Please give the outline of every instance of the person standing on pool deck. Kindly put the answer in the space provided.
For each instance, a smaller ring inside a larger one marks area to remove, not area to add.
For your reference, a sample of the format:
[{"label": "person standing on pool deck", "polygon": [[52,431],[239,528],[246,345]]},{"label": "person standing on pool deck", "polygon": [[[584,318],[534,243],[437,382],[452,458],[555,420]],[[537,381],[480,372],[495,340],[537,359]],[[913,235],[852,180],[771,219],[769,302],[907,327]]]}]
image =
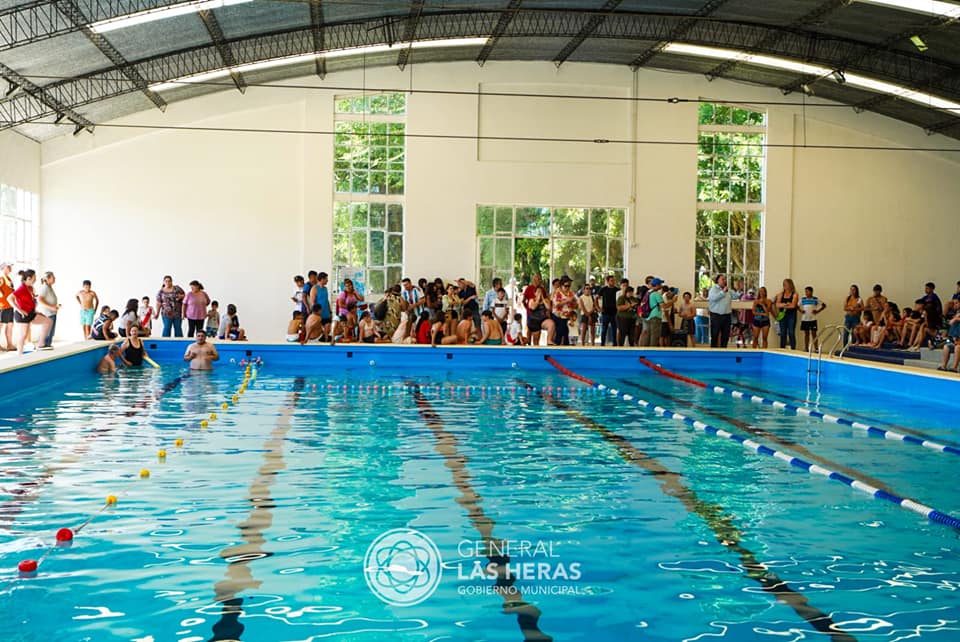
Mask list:
[{"label": "person standing on pool deck", "polygon": [[5,338],[4,350],[8,351],[12,351],[16,349],[13,342],[13,333],[14,309],[7,299],[14,292],[13,283],[10,278],[10,274],[12,269],[12,263],[3,261],[0,265],[0,332]]},{"label": "person standing on pool deck", "polygon": [[206,321],[207,313],[207,307],[210,303],[210,298],[204,290],[202,285],[198,280],[194,280],[189,283],[191,291],[184,296],[182,304],[182,317],[186,318],[188,323],[188,337],[193,337],[196,331],[203,328]]},{"label": "person standing on pool deck", "polygon": [[777,316],[780,332],[780,348],[784,350],[789,342],[791,351],[796,349],[796,321],[799,302],[793,279],[787,278],[782,281],[782,289],[774,298],[774,304],[778,312]]},{"label": "person standing on pool deck", "polygon": [[309,296],[309,308],[311,312],[316,304],[321,307],[322,336],[329,338],[332,321],[332,312],[330,304],[330,298],[327,286],[329,279],[327,272],[320,272],[317,276],[316,283],[311,289]]},{"label": "person standing on pool deck", "polygon": [[52,342],[56,327],[56,322],[57,314],[61,306],[58,301],[58,298],[53,288],[56,279],[53,271],[46,271],[41,279],[41,285],[37,293],[37,302],[38,310],[46,316],[50,321],[50,327],[46,335],[41,341],[41,348],[52,348]]},{"label": "person standing on pool deck", "polygon": [[205,331],[201,329],[195,333],[195,342],[189,345],[186,350],[184,356],[184,361],[189,362],[191,370],[213,370],[213,362],[219,360],[219,355],[214,345],[206,342],[206,335]]},{"label": "person standing on pool deck", "polygon": [[721,274],[717,276],[716,282],[710,289],[708,293],[708,306],[710,314],[710,325],[711,347],[715,348],[719,347],[726,348],[729,340],[732,314],[732,297],[727,284],[727,279],[725,275]]},{"label": "person standing on pool deck", "polygon": [[161,318],[163,324],[162,337],[171,337],[171,329],[176,337],[183,337],[181,310],[185,293],[183,289],[173,284],[173,278],[167,274],[163,279],[163,283],[156,297],[156,316]]},{"label": "person standing on pool deck", "polygon": [[[17,326],[17,352],[22,355],[27,337],[30,333],[31,325],[38,325],[41,333],[41,342],[49,330],[50,326],[50,320],[37,310],[36,296],[34,293],[33,286],[36,280],[35,270],[30,269],[19,272],[22,284],[7,298],[9,304],[14,308],[14,321]],[[38,342],[37,347],[41,347]]]}]

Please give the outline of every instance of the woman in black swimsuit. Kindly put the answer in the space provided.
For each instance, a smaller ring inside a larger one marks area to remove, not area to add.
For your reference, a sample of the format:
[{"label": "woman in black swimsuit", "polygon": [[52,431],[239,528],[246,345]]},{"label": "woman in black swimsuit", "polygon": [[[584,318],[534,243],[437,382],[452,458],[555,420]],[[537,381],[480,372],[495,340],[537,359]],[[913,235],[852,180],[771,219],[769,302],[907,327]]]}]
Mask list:
[{"label": "woman in black swimsuit", "polygon": [[120,356],[122,361],[125,366],[141,366],[144,360],[146,353],[143,343],[139,336],[139,325],[131,324],[128,335],[120,346]]},{"label": "woman in black swimsuit", "polygon": [[783,317],[779,318],[780,338],[780,348],[785,348],[788,342],[792,351],[796,348],[796,324],[798,304],[798,297],[793,280],[788,278],[783,280],[783,289],[775,296],[775,305],[779,312],[783,312]]}]

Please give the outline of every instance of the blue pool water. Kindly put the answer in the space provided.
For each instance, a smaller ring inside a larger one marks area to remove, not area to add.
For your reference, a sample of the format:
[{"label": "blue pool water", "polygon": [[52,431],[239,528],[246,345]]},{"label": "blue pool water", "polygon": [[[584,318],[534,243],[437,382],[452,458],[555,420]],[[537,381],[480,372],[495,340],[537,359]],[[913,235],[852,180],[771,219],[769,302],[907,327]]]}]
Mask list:
[{"label": "blue pool water", "polygon": [[[106,379],[70,374],[0,401],[0,640],[274,641],[365,640],[956,640],[960,635],[960,564],[956,531],[894,505],[651,413],[545,368],[399,368],[361,360],[348,370],[273,358],[232,404],[244,380],[244,369],[225,360],[214,373],[188,375],[173,358],[160,358],[163,367]],[[960,498],[952,485],[957,457],[715,394],[638,367],[614,370],[585,363],[577,371],[597,381],[952,514],[960,516]],[[951,405],[841,382],[822,388],[820,408],[885,428],[915,430],[947,445],[960,443]],[[805,378],[757,363],[734,369],[678,367],[685,375],[787,401],[806,398]],[[54,534],[60,527],[81,528],[70,546],[55,546]],[[22,577],[16,564],[39,558],[39,573]],[[117,495],[117,506],[105,507],[106,496]]]}]

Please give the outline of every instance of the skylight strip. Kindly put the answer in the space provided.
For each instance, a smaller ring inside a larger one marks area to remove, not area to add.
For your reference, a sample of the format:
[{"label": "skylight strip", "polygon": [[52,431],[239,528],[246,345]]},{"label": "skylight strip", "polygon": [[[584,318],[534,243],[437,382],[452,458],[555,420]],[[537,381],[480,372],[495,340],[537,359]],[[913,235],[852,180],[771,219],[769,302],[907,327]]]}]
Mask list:
[{"label": "skylight strip", "polygon": [[97,33],[104,33],[137,25],[201,11],[221,8],[227,6],[249,2],[253,0],[196,0],[138,12],[119,17],[106,19],[89,25],[90,29]]},{"label": "skylight strip", "polygon": [[151,85],[149,89],[159,92],[176,88],[191,83],[199,83],[227,76],[232,72],[243,73],[268,68],[308,62],[314,60],[319,56],[330,58],[344,57],[392,51],[399,51],[405,47],[410,47],[415,49],[457,47],[481,46],[487,43],[490,37],[477,37],[415,41],[410,43],[381,44],[330,50],[317,54],[313,53],[281,57],[225,68],[209,71]]},{"label": "skylight strip", "polygon": [[[749,53],[743,51],[677,43],[670,43],[662,50],[667,53],[698,56],[726,60],[733,60],[747,64],[752,64],[815,76],[834,82],[840,82],[830,68],[790,59]],[[960,104],[935,95],[925,93],[900,85],[879,80],[853,73],[845,72],[839,77],[849,85],[879,93],[892,95],[921,105],[954,112],[960,115]]]},{"label": "skylight strip", "polygon": [[960,18],[960,4],[956,4],[937,0],[858,0],[862,3],[883,6],[923,14],[951,19]]}]

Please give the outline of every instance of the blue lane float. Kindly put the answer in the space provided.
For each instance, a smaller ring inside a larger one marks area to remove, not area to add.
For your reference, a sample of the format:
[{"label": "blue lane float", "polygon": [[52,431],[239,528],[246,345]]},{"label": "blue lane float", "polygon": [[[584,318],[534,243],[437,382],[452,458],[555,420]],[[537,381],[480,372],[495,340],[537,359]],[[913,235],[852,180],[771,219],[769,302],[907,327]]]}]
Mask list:
[{"label": "blue lane float", "polygon": [[958,448],[915,436],[904,434],[896,431],[883,429],[875,426],[800,406],[721,386],[712,386],[708,384],[677,375],[655,364],[644,358],[640,358],[641,363],[661,374],[697,385],[718,394],[729,396],[738,399],[743,399],[762,405],[766,405],[801,416],[811,417],[825,422],[848,426],[865,432],[870,435],[894,441],[901,441],[924,447],[939,452],[960,455],[960,448]]},{"label": "blue lane float", "polygon": [[933,522],[960,530],[960,519],[911,499],[899,496],[876,488],[862,481],[806,461],[783,451],[771,448],[744,436],[721,429],[654,404],[649,401],[604,385],[577,374],[564,367],[551,357],[546,357],[547,361],[564,374],[589,385],[604,393],[638,405],[660,416],[684,423],[705,434],[724,438],[738,443],[747,450],[781,460],[812,475],[818,475],[839,482],[875,498],[889,502],[923,516]]}]

